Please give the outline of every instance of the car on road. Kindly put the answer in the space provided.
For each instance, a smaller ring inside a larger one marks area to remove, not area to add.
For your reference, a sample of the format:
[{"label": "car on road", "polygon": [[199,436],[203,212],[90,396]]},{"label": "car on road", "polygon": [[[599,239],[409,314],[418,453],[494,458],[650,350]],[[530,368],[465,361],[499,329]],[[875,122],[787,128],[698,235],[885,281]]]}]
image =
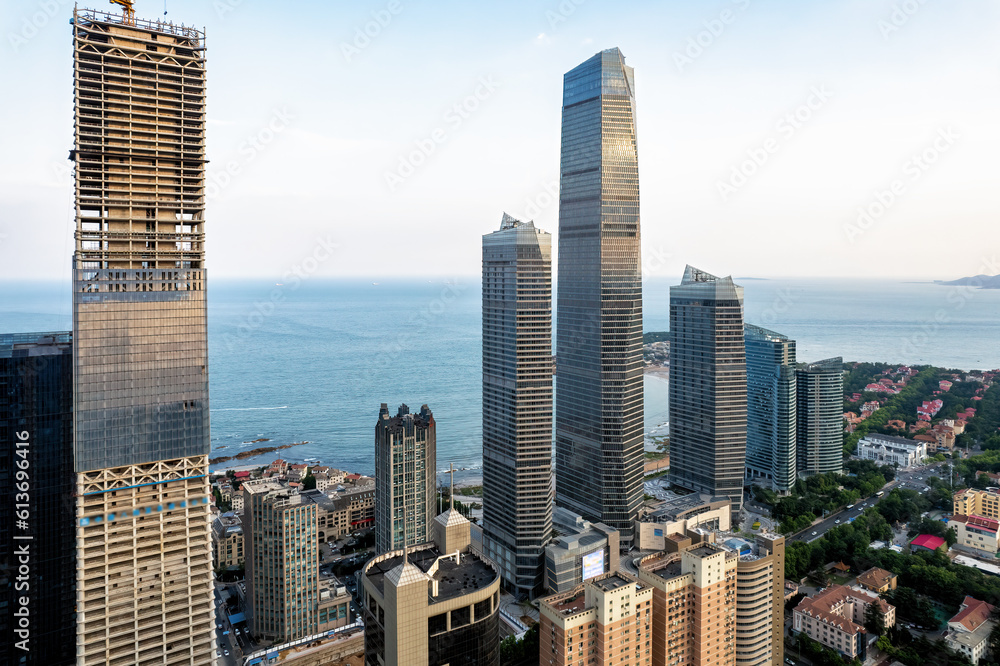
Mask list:
[{"label": "car on road", "polygon": [[835,524],[840,524],[840,519],[836,519],[835,522]]},{"label": "car on road", "polygon": [[217,650],[217,657],[221,657],[223,656],[221,650]]},{"label": "car on road", "polygon": [[229,652],[228,649],[225,649],[224,651],[224,655],[227,656],[229,656]]},{"label": "car on road", "polygon": [[818,532],[816,531],[814,531],[810,534],[813,536],[817,536]]}]

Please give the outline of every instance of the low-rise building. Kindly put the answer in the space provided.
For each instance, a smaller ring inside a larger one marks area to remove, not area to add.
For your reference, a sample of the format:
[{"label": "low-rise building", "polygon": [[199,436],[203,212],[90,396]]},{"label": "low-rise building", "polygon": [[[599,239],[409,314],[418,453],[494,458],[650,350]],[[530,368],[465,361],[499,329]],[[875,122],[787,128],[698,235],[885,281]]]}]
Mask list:
[{"label": "low-rise building", "polygon": [[863,661],[867,655],[866,632],[864,625],[865,611],[870,604],[877,604],[883,616],[884,627],[895,626],[895,608],[871,592],[839,585],[834,585],[812,597],[803,598],[793,611],[793,632],[805,634],[814,640],[852,659],[856,657]]},{"label": "low-rise building", "polygon": [[560,534],[545,547],[545,564],[544,581],[546,590],[552,593],[567,592],[574,589],[583,581],[619,569],[619,532],[604,523],[592,523],[561,507],[556,507],[553,512],[553,527]]},{"label": "low-rise building", "polygon": [[317,505],[318,525],[318,537],[320,541],[330,541],[355,530],[370,526],[374,520],[375,487],[373,483],[365,486],[347,488],[342,490],[332,490],[328,488],[324,491],[317,489],[302,492],[304,497]]},{"label": "low-rise building", "polygon": [[612,572],[588,580],[570,590],[541,599],[539,603],[541,623],[539,664],[546,666],[568,666],[582,664],[601,666],[613,664],[617,666],[642,666],[653,663],[652,629],[653,615],[653,589],[647,584],[621,572]]},{"label": "low-rise building", "polygon": [[877,567],[874,567],[857,576],[857,583],[862,587],[877,594],[881,594],[890,590],[895,590],[897,586],[897,575],[891,572]]},{"label": "low-rise building", "polygon": [[910,544],[911,552],[925,551],[932,552],[942,547],[947,551],[948,549],[946,541],[942,538],[934,535],[922,534],[913,539]]},{"label": "low-rise building", "polygon": [[870,434],[859,440],[857,455],[862,459],[875,461],[881,465],[894,465],[900,468],[908,468],[916,465],[927,456],[927,442],[890,435]]},{"label": "low-rise building", "polygon": [[998,550],[998,531],[1000,531],[1000,522],[996,519],[973,515],[953,514],[948,521],[948,527],[955,530],[957,538],[955,546],[960,549],[972,551],[976,554],[993,558]]},{"label": "low-rise building", "polygon": [[953,497],[953,513],[967,516],[973,515],[996,519],[1000,519],[1000,488],[991,488],[984,490],[970,488],[957,492]]},{"label": "low-rise building", "polygon": [[689,494],[680,499],[662,503],[642,511],[635,522],[635,548],[639,550],[660,551],[670,548],[669,536],[673,534],[685,534],[690,530],[701,528],[711,531],[729,531],[731,524],[731,501],[727,498],[713,497],[709,495]]},{"label": "low-rise building", "polygon": [[981,658],[985,656],[989,646],[989,636],[996,623],[990,619],[994,608],[991,604],[966,596],[961,605],[958,613],[948,621],[949,632],[945,639],[949,648],[965,656],[974,664],[978,663]]}]

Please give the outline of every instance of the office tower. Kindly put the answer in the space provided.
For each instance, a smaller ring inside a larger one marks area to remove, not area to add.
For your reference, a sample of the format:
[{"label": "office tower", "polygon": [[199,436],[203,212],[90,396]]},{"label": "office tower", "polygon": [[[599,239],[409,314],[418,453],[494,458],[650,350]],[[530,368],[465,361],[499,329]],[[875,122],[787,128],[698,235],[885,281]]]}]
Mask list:
[{"label": "office tower", "polygon": [[612,572],[587,581],[570,591],[553,595],[540,600],[540,664],[544,666],[569,666],[574,664],[632,666],[666,662],[650,661],[651,650],[653,589],[646,583],[622,572]]},{"label": "office tower", "polygon": [[759,534],[749,552],[744,551],[737,562],[736,599],[736,622],[735,663],[741,666],[781,666],[784,656],[783,644],[784,628],[784,575],[785,553],[784,537],[779,535]]},{"label": "office tower", "polygon": [[77,475],[77,660],[81,664],[209,663],[214,657],[213,597],[208,485],[209,422],[204,250],[205,86],[205,33],[193,28],[136,19],[129,6],[121,17],[94,10],[73,10],[75,143],[71,152],[75,176],[76,243],[73,261],[74,427],[74,462]]},{"label": "office tower", "polygon": [[[76,659],[75,620],[75,591],[76,573],[74,507],[75,476],[72,461],[72,344],[70,332],[0,334],[0,494],[11,504],[0,515],[0,577],[4,582],[0,599],[0,663],[51,666],[74,664]],[[30,622],[24,631],[20,625],[22,618]],[[19,570],[26,563],[27,572]]]},{"label": "office tower", "polygon": [[781,334],[748,324],[745,329],[747,388],[747,426],[746,469],[748,478],[768,479],[773,490],[786,493],[793,487],[796,479],[796,403],[795,342]]},{"label": "office tower", "polygon": [[743,288],[734,284],[731,277],[719,278],[687,265],[680,285],[670,287],[671,362],[669,396],[670,430],[670,481],[675,485],[715,496],[729,496],[734,514],[741,510],[746,447],[747,409],[747,380],[744,345]]},{"label": "office tower", "polygon": [[470,550],[471,524],[452,507],[434,519],[431,531],[432,541],[384,553],[369,561],[362,570],[361,587],[365,637],[365,666],[381,666],[392,664],[427,666],[437,664],[474,664],[484,666],[499,666],[499,594],[501,578],[498,568],[490,561],[479,557]]},{"label": "office tower", "polygon": [[244,502],[247,606],[246,613],[249,628],[257,639],[283,643],[317,633],[318,577],[319,555],[317,536],[317,505],[277,482],[256,481],[243,484]]},{"label": "office tower", "polygon": [[499,230],[483,236],[483,551],[500,567],[505,586],[520,596],[532,597],[541,589],[544,548],[552,530],[552,450],[551,235],[535,228],[532,222],[522,222],[504,214]]},{"label": "office tower", "polygon": [[557,384],[555,408],[556,503],[596,522],[602,522],[620,531],[622,549],[631,546],[634,520],[642,500],[643,438],[642,296],[640,250],[639,196],[633,68],[626,66],[621,52],[616,47],[599,53],[564,75],[559,227],[557,323]]},{"label": "office tower", "polygon": [[411,414],[406,404],[400,405],[396,416],[390,416],[387,404],[382,402],[376,429],[375,457],[376,471],[375,532],[377,554],[400,549],[405,545],[427,542],[436,504],[436,426],[431,410],[424,404],[418,414]]},{"label": "office tower", "polygon": [[807,475],[832,472],[839,473],[843,471],[844,422],[843,417],[843,364],[841,356],[809,364],[796,370],[797,394],[797,466],[799,475]]}]

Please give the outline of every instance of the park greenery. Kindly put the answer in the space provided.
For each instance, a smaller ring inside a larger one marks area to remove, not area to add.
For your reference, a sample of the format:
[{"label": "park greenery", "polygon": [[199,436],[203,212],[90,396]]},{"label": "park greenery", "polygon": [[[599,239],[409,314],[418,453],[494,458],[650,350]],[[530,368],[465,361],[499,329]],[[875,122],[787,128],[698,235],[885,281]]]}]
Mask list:
[{"label": "park greenery", "polygon": [[502,639],[500,645],[500,666],[525,666],[539,663],[539,623],[531,626],[523,637],[519,639],[513,636],[508,636]]},{"label": "park greenery", "polygon": [[810,526],[818,517],[853,504],[878,492],[887,482],[895,477],[895,470],[890,466],[879,466],[874,461],[852,460],[846,463],[848,474],[818,474],[797,481],[792,495],[781,497],[769,489],[754,486],[754,495],[757,500],[771,507],[772,518],[780,522],[779,530],[787,534],[800,531]]}]

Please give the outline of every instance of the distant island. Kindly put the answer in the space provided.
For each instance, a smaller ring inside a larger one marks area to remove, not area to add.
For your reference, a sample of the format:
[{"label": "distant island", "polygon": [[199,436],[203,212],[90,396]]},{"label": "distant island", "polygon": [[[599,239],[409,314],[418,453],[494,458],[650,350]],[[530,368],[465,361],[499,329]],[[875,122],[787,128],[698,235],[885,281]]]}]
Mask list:
[{"label": "distant island", "polygon": [[981,274],[973,277],[966,277],[950,281],[934,280],[935,284],[950,286],[971,286],[986,289],[1000,289],[1000,275],[990,276]]}]

